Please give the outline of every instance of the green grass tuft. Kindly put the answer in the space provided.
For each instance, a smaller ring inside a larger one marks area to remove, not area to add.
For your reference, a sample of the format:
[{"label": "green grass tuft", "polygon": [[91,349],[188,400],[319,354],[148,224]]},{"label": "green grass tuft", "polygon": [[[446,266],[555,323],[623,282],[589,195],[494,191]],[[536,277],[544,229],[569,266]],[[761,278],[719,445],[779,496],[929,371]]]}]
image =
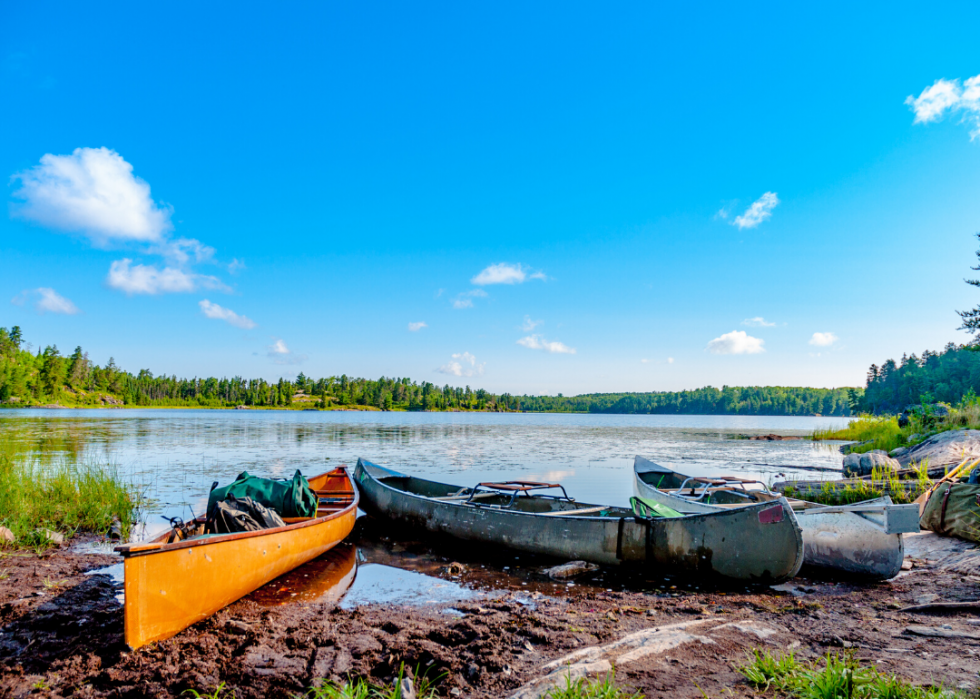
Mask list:
[{"label": "green grass tuft", "polygon": [[644,695],[640,693],[630,693],[614,685],[614,672],[610,672],[604,679],[588,680],[584,678],[580,678],[574,681],[567,677],[565,687],[553,689],[545,695],[545,699],[643,699]]},{"label": "green grass tuft", "polygon": [[861,667],[851,653],[840,656],[829,654],[822,660],[809,663],[799,661],[793,653],[778,655],[756,650],[746,665],[736,668],[752,685],[764,691],[772,690],[777,695],[799,699],[947,699],[955,695],[939,687],[917,686],[895,676],[881,673],[873,666]]}]

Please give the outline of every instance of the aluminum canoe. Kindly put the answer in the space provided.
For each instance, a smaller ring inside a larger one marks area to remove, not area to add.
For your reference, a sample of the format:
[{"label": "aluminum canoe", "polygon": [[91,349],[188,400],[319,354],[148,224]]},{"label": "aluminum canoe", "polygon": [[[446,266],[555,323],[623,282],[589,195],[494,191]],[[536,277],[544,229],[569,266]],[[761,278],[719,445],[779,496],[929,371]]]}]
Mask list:
[{"label": "aluminum canoe", "polygon": [[[788,500],[803,531],[805,565],[835,570],[876,579],[887,579],[899,574],[904,558],[903,532],[918,531],[918,515],[916,506],[895,505],[888,496],[852,505],[831,508],[800,500]],[[703,514],[734,509],[747,504],[770,501],[780,496],[761,490],[744,490],[738,487],[712,487],[636,455],[634,463],[634,492],[636,496],[662,504],[681,512]]]},{"label": "aluminum canoe", "polygon": [[358,459],[354,478],[361,496],[361,508],[376,517],[465,541],[482,543],[567,560],[583,560],[597,564],[635,567],[653,575],[691,575],[749,581],[779,582],[795,575],[803,562],[803,535],[785,499],[732,510],[658,519],[638,518],[630,509],[587,504],[563,498],[524,494],[517,497],[504,493],[480,492],[478,498],[469,498],[476,490],[417,478]]},{"label": "aluminum canoe", "polygon": [[[340,468],[308,479],[319,500],[317,515],[312,518],[285,518],[286,526],[263,530],[219,535],[195,536],[176,541],[176,530],[170,530],[150,541],[119,546],[115,550],[124,556],[125,630],[126,643],[133,649],[171,637],[192,624],[204,619],[274,579],[330,550],[350,533],[355,524],[359,495],[346,469]],[[200,530],[205,522],[202,516],[193,522]]]}]

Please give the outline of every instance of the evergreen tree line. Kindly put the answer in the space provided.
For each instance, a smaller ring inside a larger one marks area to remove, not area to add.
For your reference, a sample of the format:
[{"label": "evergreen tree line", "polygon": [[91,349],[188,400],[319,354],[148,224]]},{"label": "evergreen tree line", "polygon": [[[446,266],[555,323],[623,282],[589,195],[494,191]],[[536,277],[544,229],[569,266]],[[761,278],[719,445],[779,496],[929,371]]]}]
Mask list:
[{"label": "evergreen tree line", "polygon": [[523,397],[521,401],[523,409],[546,412],[581,412],[627,414],[770,415],[803,416],[809,415],[848,416],[861,396],[861,389],[836,388],[828,389],[797,387],[724,387],[720,389],[709,386],[701,389],[673,392],[588,394],[571,397],[557,396]]},{"label": "evergreen tree line", "polygon": [[954,404],[980,393],[980,349],[975,345],[959,345],[950,342],[941,352],[925,351],[920,358],[915,355],[903,355],[899,363],[890,358],[880,366],[872,364],[868,371],[865,392],[858,406],[861,411],[876,414],[900,412],[910,405],[940,402]]},{"label": "evergreen tree line", "polygon": [[357,379],[343,375],[315,379],[302,373],[294,381],[235,378],[179,378],[175,376],[156,376],[146,368],[135,374],[120,369],[112,358],[103,367],[92,362],[80,346],[66,357],[54,345],[32,352],[24,343],[20,327],[0,328],[0,402],[9,405],[106,405],[196,407],[263,407],[324,408],[368,406],[384,410],[458,410],[661,414],[850,415],[852,404],[860,398],[861,389],[823,389],[788,387],[708,387],[692,391],[670,392],[590,394],[575,396],[517,396],[507,393],[496,395],[485,390],[413,381],[408,378]]},{"label": "evergreen tree line", "polygon": [[[147,368],[134,375],[119,368],[111,357],[104,367],[94,364],[80,346],[70,356],[64,356],[56,346],[47,346],[33,354],[24,344],[21,328],[16,326],[10,329],[0,328],[0,402],[9,405],[101,405],[122,403],[131,406],[220,407],[245,406],[333,408],[338,407],[370,406],[385,410],[517,410],[520,400],[507,394],[497,396],[485,390],[436,385],[430,382],[417,383],[407,378],[381,378],[377,380],[339,376],[314,379],[301,373],[294,382],[282,378],[273,384],[262,379],[228,378],[179,378],[175,376],[156,376]],[[293,403],[301,396],[303,405]]]}]

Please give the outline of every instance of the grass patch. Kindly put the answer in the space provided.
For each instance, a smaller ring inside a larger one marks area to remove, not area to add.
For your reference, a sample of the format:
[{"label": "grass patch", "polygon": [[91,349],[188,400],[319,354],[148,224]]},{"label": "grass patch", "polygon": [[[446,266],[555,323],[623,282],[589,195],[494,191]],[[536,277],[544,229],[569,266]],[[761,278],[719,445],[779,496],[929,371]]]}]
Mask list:
[{"label": "grass patch", "polygon": [[852,446],[853,453],[863,453],[876,449],[881,449],[888,451],[906,445],[907,437],[916,433],[911,428],[911,424],[904,429],[899,427],[897,417],[865,417],[850,422],[845,428],[836,430],[828,429],[820,429],[813,431],[812,440],[839,440],[860,442],[865,444]]},{"label": "grass patch", "polygon": [[914,685],[895,676],[881,673],[873,666],[861,667],[851,654],[839,656],[828,654],[824,659],[808,663],[798,660],[793,653],[781,655],[756,650],[746,665],[736,668],[753,686],[765,692],[771,690],[776,695],[801,699],[938,699],[957,696],[939,687],[925,687]]},{"label": "grass patch", "polygon": [[891,469],[874,468],[869,479],[840,485],[835,481],[824,481],[819,489],[808,489],[786,488],[784,492],[785,497],[795,498],[826,505],[848,505],[888,495],[895,504],[910,504],[933,485],[928,475],[927,463],[923,462],[916,468],[914,481],[900,480]]},{"label": "grass patch", "polygon": [[15,456],[0,453],[0,525],[9,528],[15,536],[14,547],[42,550],[52,545],[43,531],[48,530],[71,536],[81,531],[106,534],[116,518],[120,521],[122,537],[127,537],[138,513],[141,497],[137,490],[124,482],[115,468],[107,464],[80,464],[68,457],[51,464],[42,464],[40,459],[31,454]]},{"label": "grass patch", "polygon": [[[392,686],[373,683],[364,678],[350,678],[342,684],[326,681],[322,681],[305,695],[297,695],[295,699],[403,699],[403,694],[401,690],[402,681],[405,677],[405,665],[402,664]],[[415,696],[419,699],[438,699],[437,685],[443,677],[442,673],[431,679],[425,672],[419,675],[416,667],[416,675],[413,681]]]},{"label": "grass patch", "polygon": [[614,685],[614,673],[610,672],[604,679],[589,680],[581,677],[573,682],[570,677],[566,678],[566,687],[553,689],[545,695],[545,699],[644,699],[644,695],[640,693],[630,693]]},{"label": "grass patch", "polygon": [[909,423],[904,427],[899,427],[897,417],[882,417],[868,416],[853,420],[844,429],[818,429],[813,432],[812,440],[844,440],[864,443],[852,447],[852,453],[863,453],[876,449],[890,451],[899,447],[909,447],[920,443],[931,436],[945,431],[965,429],[980,429],[980,401],[971,398],[948,410],[948,415],[942,416],[933,415],[926,410],[908,415]]}]

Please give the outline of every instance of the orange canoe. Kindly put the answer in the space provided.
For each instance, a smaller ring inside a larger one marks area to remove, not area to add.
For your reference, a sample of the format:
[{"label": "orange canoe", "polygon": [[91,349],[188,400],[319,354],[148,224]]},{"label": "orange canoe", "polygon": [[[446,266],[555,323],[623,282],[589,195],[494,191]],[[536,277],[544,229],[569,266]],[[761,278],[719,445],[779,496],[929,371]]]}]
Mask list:
[{"label": "orange canoe", "polygon": [[[150,541],[119,546],[115,549],[124,556],[125,626],[126,643],[133,649],[171,637],[278,577],[326,552],[344,539],[351,532],[356,518],[358,494],[348,473],[342,467],[308,480],[320,500],[315,518],[285,518],[287,526],[257,531],[196,537],[168,542],[176,537],[173,529]],[[202,516],[195,522],[203,527]]]}]

